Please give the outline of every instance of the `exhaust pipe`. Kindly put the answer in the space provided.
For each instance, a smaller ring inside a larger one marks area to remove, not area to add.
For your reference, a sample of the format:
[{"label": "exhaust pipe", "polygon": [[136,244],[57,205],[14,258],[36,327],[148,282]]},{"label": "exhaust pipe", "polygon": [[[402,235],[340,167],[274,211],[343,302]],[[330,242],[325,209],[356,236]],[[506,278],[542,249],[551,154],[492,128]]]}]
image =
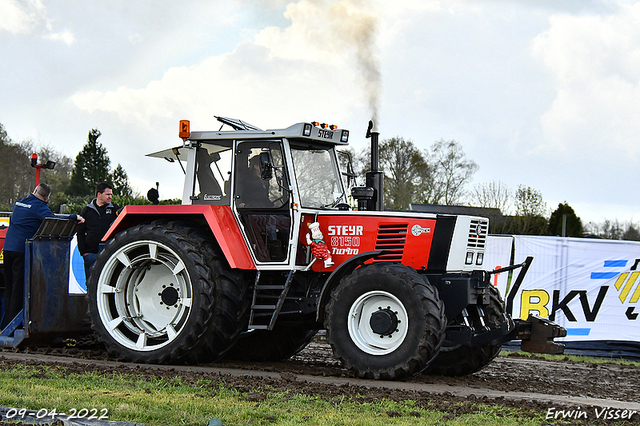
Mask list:
[{"label": "exhaust pipe", "polygon": [[371,171],[366,173],[366,186],[374,189],[373,197],[367,202],[367,210],[381,211],[384,210],[383,187],[384,173],[379,170],[379,151],[378,144],[379,132],[374,130],[374,123],[370,119],[366,135],[367,139],[371,138]]}]

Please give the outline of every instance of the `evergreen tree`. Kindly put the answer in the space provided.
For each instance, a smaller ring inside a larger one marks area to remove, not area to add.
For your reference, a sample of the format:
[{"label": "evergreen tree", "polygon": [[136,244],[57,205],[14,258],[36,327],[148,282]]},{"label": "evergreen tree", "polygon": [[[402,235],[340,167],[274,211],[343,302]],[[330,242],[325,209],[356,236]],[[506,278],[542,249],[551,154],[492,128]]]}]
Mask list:
[{"label": "evergreen tree", "polygon": [[622,237],[623,240],[638,241],[640,241],[640,232],[633,223],[630,223],[627,229],[624,233]]},{"label": "evergreen tree", "polygon": [[[557,209],[551,214],[548,224],[547,235],[579,237],[583,237],[583,226],[580,218],[575,213],[573,209],[566,202],[559,204]],[[566,216],[566,222],[565,235],[562,234],[564,218]]]},{"label": "evergreen tree", "polygon": [[98,140],[101,135],[100,131],[96,129],[92,129],[88,135],[88,139],[82,150],[76,157],[70,183],[66,194],[79,196],[94,195],[95,188],[98,183],[109,180],[110,175],[109,171],[110,165],[110,160],[107,155],[107,151]]},{"label": "evergreen tree", "polygon": [[130,197],[133,191],[129,183],[128,176],[121,164],[118,164],[116,168],[113,171],[110,176],[110,180],[113,186],[113,195],[121,197]]}]

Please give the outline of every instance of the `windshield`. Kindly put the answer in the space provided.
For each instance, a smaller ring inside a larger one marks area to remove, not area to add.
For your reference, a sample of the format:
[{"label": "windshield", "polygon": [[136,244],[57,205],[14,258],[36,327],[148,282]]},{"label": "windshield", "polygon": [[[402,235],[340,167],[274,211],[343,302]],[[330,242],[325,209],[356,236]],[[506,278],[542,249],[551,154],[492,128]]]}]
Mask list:
[{"label": "windshield", "polygon": [[334,149],[305,149],[292,147],[292,158],[302,205],[302,207],[321,208],[334,208],[337,204],[347,202],[344,192],[338,169],[336,165]]}]

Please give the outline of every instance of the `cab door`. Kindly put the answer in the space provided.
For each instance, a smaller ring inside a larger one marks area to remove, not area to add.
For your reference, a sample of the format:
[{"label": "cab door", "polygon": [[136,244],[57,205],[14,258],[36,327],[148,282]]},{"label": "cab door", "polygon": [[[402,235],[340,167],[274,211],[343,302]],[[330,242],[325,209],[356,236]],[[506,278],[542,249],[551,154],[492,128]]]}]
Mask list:
[{"label": "cab door", "polygon": [[257,262],[272,263],[288,262],[289,258],[292,222],[291,195],[289,181],[284,161],[282,141],[247,141],[237,143],[236,149],[234,173],[234,204],[251,250]]}]

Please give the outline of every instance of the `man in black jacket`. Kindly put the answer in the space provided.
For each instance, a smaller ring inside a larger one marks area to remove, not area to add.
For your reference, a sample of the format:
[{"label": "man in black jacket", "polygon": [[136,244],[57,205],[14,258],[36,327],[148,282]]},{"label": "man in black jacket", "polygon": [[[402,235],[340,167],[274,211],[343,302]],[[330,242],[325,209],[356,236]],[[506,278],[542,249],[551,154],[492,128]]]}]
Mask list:
[{"label": "man in black jacket", "polygon": [[80,225],[77,232],[78,248],[80,253],[83,257],[85,270],[86,279],[88,280],[91,267],[95,262],[101,240],[117,216],[119,207],[111,203],[112,193],[112,186],[105,181],[97,185],[96,192],[96,198],[83,208],[81,215],[85,220],[84,224]]}]

